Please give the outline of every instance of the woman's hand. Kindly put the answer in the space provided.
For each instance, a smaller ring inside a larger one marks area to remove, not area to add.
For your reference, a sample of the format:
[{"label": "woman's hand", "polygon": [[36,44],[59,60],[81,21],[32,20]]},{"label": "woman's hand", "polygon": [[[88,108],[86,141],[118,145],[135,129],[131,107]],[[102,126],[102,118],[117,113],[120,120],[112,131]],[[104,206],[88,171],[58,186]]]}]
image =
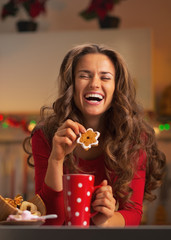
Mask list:
[{"label": "woman's hand", "polygon": [[98,212],[93,218],[92,216],[92,220],[95,225],[103,226],[103,225],[105,226],[109,218],[110,219],[114,214],[116,201],[113,197],[112,187],[108,185],[107,184],[107,180],[105,180],[100,184],[103,186],[96,190],[95,195],[95,199],[92,203],[93,210],[97,212]]},{"label": "woman's hand", "polygon": [[83,133],[86,131],[84,127],[80,124],[69,119],[68,119],[60,126],[54,135],[53,139],[53,143],[52,150],[50,158],[57,161],[61,161],[63,162],[66,155],[72,152],[76,146],[77,143],[76,142],[78,136],[80,132]]},{"label": "woman's hand", "polygon": [[52,150],[48,161],[48,166],[45,178],[45,182],[46,184],[57,192],[62,191],[63,187],[62,179],[63,171],[63,162],[65,158],[65,156],[73,151],[76,146],[76,142],[79,132],[83,133],[86,131],[84,127],[80,124],[69,119],[63,123],[58,129],[54,135],[53,140]]}]

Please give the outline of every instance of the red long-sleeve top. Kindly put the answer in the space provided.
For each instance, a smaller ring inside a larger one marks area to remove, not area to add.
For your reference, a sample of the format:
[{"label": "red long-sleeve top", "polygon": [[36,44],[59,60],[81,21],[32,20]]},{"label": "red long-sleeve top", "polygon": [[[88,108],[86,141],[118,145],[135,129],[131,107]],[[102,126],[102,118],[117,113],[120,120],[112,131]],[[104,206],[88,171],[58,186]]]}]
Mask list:
[{"label": "red long-sleeve top", "polygon": [[[44,202],[46,206],[47,214],[57,214],[59,218],[55,219],[47,220],[45,224],[52,225],[63,225],[65,217],[64,216],[64,208],[63,191],[57,192],[50,188],[44,181],[45,176],[48,164],[48,159],[50,155],[51,151],[51,147],[49,143],[43,134],[42,130],[36,130],[32,137],[32,149],[35,167],[35,193],[40,195]],[[130,186],[133,190],[133,193],[131,199],[135,205],[129,209],[120,209],[118,210],[122,215],[124,217],[126,226],[132,225],[139,225],[141,220],[145,181],[145,168],[139,167],[133,178]],[[90,161],[79,159],[79,164],[81,168],[88,172],[94,172],[95,178],[95,185],[99,185],[106,177],[104,165],[104,158],[105,157],[101,156],[97,158]],[[139,166],[141,166],[145,161],[145,155],[141,152],[139,156]]]}]

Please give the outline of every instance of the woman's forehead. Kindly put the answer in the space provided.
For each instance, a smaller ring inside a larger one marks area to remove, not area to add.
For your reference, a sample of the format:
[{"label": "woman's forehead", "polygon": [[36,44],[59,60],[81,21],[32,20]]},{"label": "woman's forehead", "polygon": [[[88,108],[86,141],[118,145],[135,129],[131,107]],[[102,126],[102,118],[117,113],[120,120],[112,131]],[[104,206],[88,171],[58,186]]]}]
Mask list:
[{"label": "woman's forehead", "polygon": [[112,61],[107,55],[99,53],[89,53],[81,57],[78,61],[76,65],[76,69],[74,70],[82,69],[84,70],[93,68],[94,67],[101,68],[101,70],[108,68],[114,68],[114,65]]}]

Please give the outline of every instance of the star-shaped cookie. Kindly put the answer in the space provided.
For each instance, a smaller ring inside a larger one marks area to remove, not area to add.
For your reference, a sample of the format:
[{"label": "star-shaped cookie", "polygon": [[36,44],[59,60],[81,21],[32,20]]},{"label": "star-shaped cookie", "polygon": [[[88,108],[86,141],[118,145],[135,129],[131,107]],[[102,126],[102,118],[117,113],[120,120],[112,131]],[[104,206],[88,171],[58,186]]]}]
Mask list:
[{"label": "star-shaped cookie", "polygon": [[92,128],[88,128],[85,133],[81,134],[80,135],[78,139],[77,138],[77,143],[81,144],[82,146],[85,150],[89,150],[92,146],[97,146],[98,144],[98,139],[100,135],[101,134],[97,131],[93,131],[93,129]]}]

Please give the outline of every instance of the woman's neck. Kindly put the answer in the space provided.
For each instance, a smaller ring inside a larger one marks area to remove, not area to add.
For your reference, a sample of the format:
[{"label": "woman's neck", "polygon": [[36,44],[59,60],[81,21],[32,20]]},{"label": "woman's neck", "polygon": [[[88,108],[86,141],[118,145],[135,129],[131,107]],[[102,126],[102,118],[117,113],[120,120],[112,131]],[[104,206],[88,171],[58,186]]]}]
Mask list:
[{"label": "woman's neck", "polygon": [[91,160],[96,158],[102,155],[104,151],[103,150],[101,146],[100,147],[100,143],[98,146],[94,147],[93,147],[87,151],[86,150],[82,148],[83,147],[79,145],[75,148],[74,153],[74,155],[79,158],[86,160]]},{"label": "woman's neck", "polygon": [[97,116],[98,117],[94,116],[96,117],[89,117],[86,119],[84,119],[84,125],[86,129],[89,128],[91,128],[95,131],[99,131],[100,129],[100,124],[101,126],[100,122],[101,122],[99,117]]}]

